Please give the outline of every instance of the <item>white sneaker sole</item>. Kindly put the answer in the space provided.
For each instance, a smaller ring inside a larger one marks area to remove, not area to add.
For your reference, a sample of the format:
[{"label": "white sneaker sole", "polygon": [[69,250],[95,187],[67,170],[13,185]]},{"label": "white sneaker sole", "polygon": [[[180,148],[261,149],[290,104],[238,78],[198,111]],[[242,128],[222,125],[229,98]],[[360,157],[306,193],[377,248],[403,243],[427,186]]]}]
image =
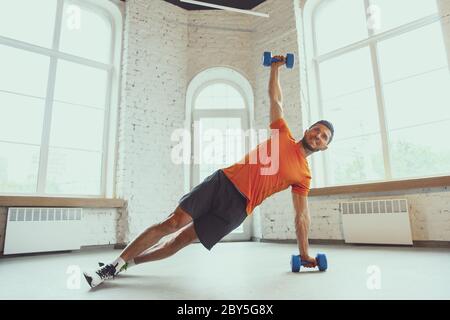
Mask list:
[{"label": "white sneaker sole", "polygon": [[83,272],[83,274],[87,282],[91,288],[93,288],[97,286],[103,282],[104,281],[97,283],[95,283],[93,277],[91,276],[85,272]]}]

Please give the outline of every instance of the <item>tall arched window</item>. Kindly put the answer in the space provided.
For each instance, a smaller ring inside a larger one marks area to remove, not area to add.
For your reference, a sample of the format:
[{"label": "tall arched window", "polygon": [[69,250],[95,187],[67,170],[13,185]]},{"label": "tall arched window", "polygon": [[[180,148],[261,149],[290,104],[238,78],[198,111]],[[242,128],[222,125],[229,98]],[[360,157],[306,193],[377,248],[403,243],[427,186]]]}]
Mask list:
[{"label": "tall arched window", "polygon": [[324,1],[308,0],[305,9],[305,28],[307,51],[311,119],[325,118],[335,125],[336,133],[330,149],[319,155],[315,155],[313,169],[319,178],[314,181],[316,187],[445,175],[450,175],[450,144],[445,142],[450,124],[450,99],[449,50],[445,44],[443,15],[436,0],[328,0]]},{"label": "tall arched window", "polygon": [[[191,149],[192,161],[189,168],[190,176],[189,183],[191,188],[198,184],[217,169],[226,167],[240,160],[249,150],[249,136],[247,130],[252,127],[251,120],[253,116],[253,94],[251,86],[247,79],[235,70],[222,67],[215,67],[206,70],[197,75],[190,83],[187,92],[187,104],[186,113],[192,134]],[[224,240],[250,239],[250,227],[248,223],[244,223],[241,227],[235,230],[231,235],[227,236]]]},{"label": "tall arched window", "polygon": [[199,182],[201,181],[217,169],[231,164],[239,160],[245,152],[244,135],[241,135],[242,131],[248,129],[248,108],[244,98],[245,93],[235,83],[222,80],[212,80],[200,87],[194,100],[193,116],[194,126],[198,126],[198,130],[194,136],[195,142],[199,143],[199,161],[198,172],[194,172],[194,178]]},{"label": "tall arched window", "polygon": [[41,0],[2,1],[0,15],[0,194],[11,194],[101,196],[112,196],[112,172],[114,157],[114,141],[109,138],[110,123],[116,113],[121,39],[121,15],[119,9],[109,1]]}]

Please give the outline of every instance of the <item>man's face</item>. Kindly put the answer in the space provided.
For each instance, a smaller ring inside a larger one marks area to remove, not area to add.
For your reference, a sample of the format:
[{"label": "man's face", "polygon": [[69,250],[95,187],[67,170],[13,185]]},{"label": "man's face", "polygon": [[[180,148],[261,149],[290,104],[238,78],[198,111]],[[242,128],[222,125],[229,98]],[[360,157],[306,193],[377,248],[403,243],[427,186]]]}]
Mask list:
[{"label": "man's face", "polygon": [[314,152],[327,150],[328,146],[327,145],[329,140],[331,137],[331,132],[325,125],[317,124],[311,128],[306,130],[303,138],[304,142],[309,149]]}]

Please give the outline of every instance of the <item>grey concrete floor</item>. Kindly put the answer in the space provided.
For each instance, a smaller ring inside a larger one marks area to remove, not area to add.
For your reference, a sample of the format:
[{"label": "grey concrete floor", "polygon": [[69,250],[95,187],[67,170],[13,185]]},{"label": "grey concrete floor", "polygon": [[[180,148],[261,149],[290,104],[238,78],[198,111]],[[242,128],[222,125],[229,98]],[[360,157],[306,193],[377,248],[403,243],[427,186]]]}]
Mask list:
[{"label": "grey concrete floor", "polygon": [[140,265],[130,269],[124,274],[93,289],[89,288],[79,270],[93,269],[98,261],[110,261],[119,254],[121,250],[105,249],[84,249],[77,252],[0,258],[0,299],[169,299],[173,300],[186,299],[215,299],[219,300],[238,299],[276,300],[283,299],[296,300],[327,299],[450,299],[450,250],[443,248],[425,248],[337,245],[310,245],[310,253],[323,252],[328,256],[329,268],[325,273],[310,269],[298,273],[290,272],[290,255],[296,252],[296,244],[284,244],[249,242],[220,243],[209,253],[201,244],[195,243],[168,259]]}]

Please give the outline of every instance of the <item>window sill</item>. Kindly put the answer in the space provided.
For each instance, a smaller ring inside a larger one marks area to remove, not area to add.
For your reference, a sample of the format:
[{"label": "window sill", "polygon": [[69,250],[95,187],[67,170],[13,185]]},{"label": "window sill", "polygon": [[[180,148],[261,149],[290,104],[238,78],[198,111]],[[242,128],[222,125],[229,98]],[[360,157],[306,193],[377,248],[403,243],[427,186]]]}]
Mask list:
[{"label": "window sill", "polygon": [[312,188],[308,196],[323,196],[341,194],[368,193],[366,192],[380,192],[402,190],[421,188],[426,188],[450,186],[450,176],[443,176],[441,177],[436,177],[416,179],[392,181],[375,183],[361,184],[342,186],[319,188]]},{"label": "window sill", "polygon": [[92,198],[81,198],[59,197],[51,197],[29,196],[0,196],[0,207],[10,207],[14,206],[27,207],[73,207],[96,208],[123,208],[127,201],[120,199]]}]

